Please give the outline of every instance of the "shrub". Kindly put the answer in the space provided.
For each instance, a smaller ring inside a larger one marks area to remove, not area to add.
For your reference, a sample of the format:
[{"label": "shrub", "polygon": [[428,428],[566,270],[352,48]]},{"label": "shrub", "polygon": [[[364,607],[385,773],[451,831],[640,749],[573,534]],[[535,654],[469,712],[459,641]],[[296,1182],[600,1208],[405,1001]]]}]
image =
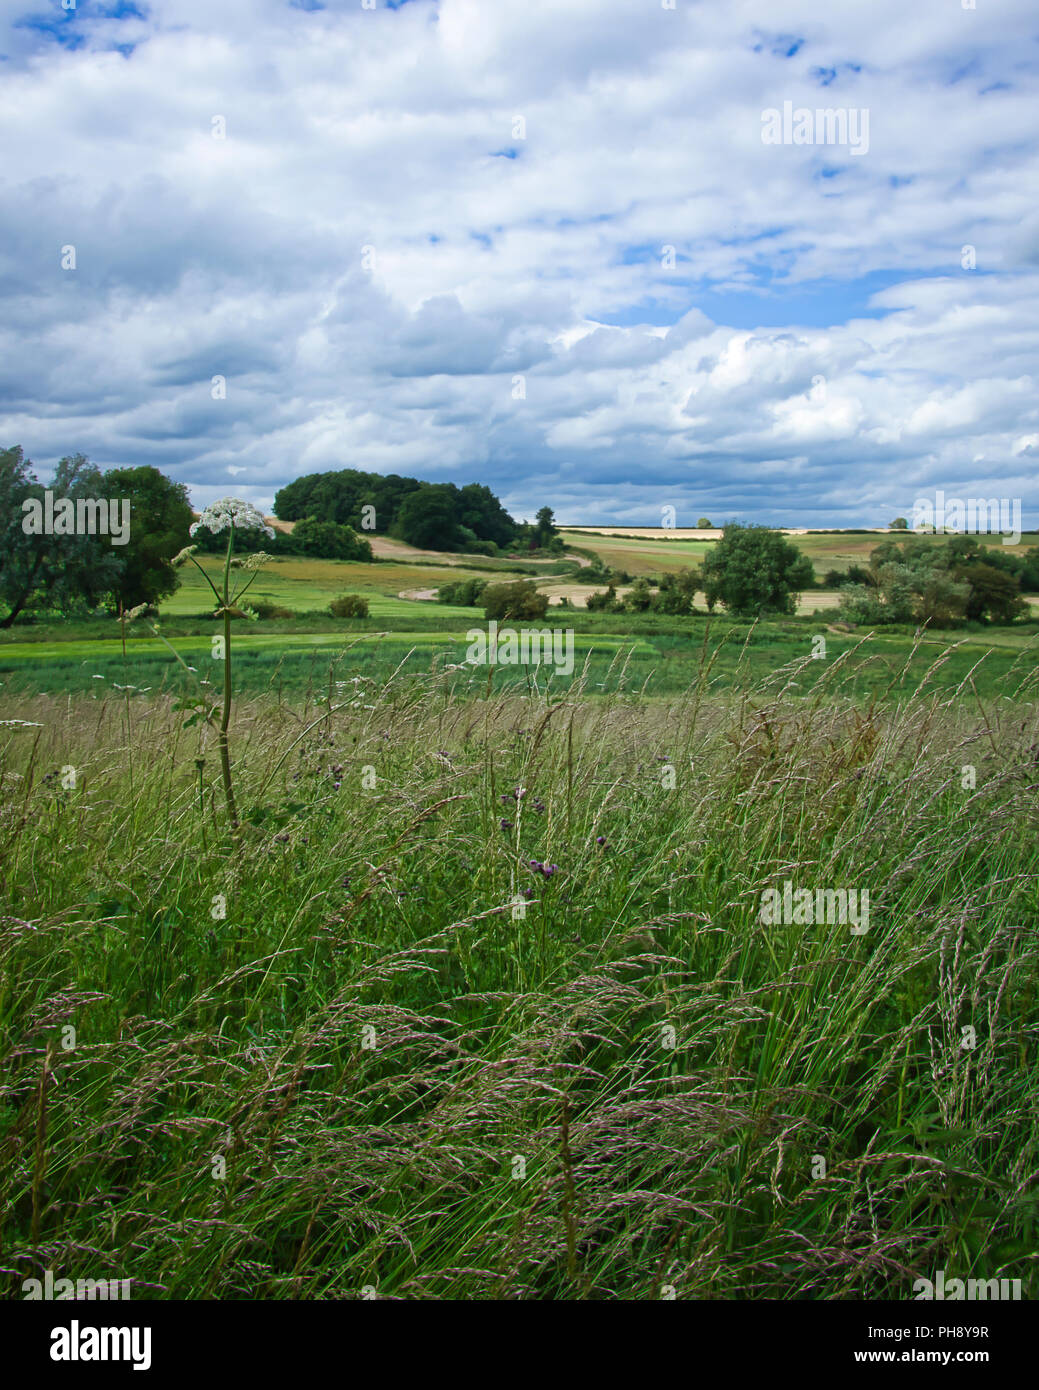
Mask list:
[{"label": "shrub", "polygon": [[295,614],[289,609],[266,600],[256,599],[249,605],[260,620],[285,620],[294,618]]},{"label": "shrub", "polygon": [[660,613],[675,616],[684,616],[694,612],[694,598],[700,582],[698,571],[690,568],[674,573],[665,573],[661,578],[659,591],[654,599],[653,608]]},{"label": "shrub", "polygon": [[360,595],[352,594],[347,594],[333,600],[329,605],[329,612],[333,617],[342,618],[367,618],[369,614],[369,607],[368,600]]},{"label": "shrub", "polygon": [[474,578],[470,578],[441,586],[437,592],[437,601],[441,603],[469,607],[477,606],[484,591],[487,587],[487,581]]},{"label": "shrub", "polygon": [[372,562],[373,555],[370,543],[361,537],[348,525],[342,525],[312,517],[307,517],[297,523],[292,537],[300,546],[304,554],[317,558],[326,558],[353,561]]},{"label": "shrub", "polygon": [[625,610],[632,612],[645,612],[651,607],[653,599],[648,582],[645,578],[639,578],[626,596],[624,603]]},{"label": "shrub", "polygon": [[544,617],[548,606],[548,597],[538,592],[533,582],[521,580],[510,583],[487,586],[483,593],[484,612],[486,620],[527,619],[539,619]]},{"label": "shrub", "polygon": [[617,599],[615,587],[612,582],[605,591],[589,594],[586,604],[587,611],[618,612],[623,610],[623,603]]},{"label": "shrub", "polygon": [[852,563],[845,571],[834,569],[826,570],[822,582],[822,588],[838,588],[846,584],[857,584],[868,585],[873,582],[870,571]]}]

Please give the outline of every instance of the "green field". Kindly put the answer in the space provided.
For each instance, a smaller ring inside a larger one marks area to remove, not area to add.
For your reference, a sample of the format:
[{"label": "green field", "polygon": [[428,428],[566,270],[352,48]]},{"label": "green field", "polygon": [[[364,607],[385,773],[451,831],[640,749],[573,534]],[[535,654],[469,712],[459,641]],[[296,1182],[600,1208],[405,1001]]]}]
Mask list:
[{"label": "green field", "polygon": [[[706,664],[680,700],[648,699],[624,682],[590,700],[580,690],[453,688],[436,674],[361,678],[329,706],[269,693],[238,698],[229,735],[241,830],[232,835],[213,734],[154,696],[7,698],[0,747],[0,1065],[0,1209],[4,1214],[4,1293],[41,1268],[131,1280],[135,1299],[396,1299],[911,1299],[916,1276],[1017,1279],[1034,1298],[1039,1150],[1039,830],[1035,794],[1036,694],[961,699],[907,673],[891,699],[867,707],[843,695],[840,660],[802,664],[802,699],[767,661],[741,688],[715,689]],[[762,903],[787,882],[810,894],[856,892],[856,917],[764,923]]]},{"label": "green field", "polygon": [[[1034,1298],[1039,1154],[1039,823],[1035,795],[1039,721],[1039,621],[947,632],[841,631],[826,612],[772,621],[555,610],[540,625],[571,630],[575,670],[466,663],[467,629],[486,627],[482,612],[397,597],[484,570],[423,559],[370,564],[283,559],[264,569],[249,595],[292,609],[291,619],[234,620],[226,758],[218,729],[224,678],[210,591],[192,572],[153,624],[105,619],[20,625],[0,634],[0,1204],[4,1227],[3,1292],[43,1267],[132,1280],[134,1297],[172,1299],[597,1299],[910,1299],[914,1277],[1013,1278]],[[653,574],[697,559],[703,548],[621,539],[601,550],[609,564]],[[858,916],[764,918],[764,901],[789,883],[821,903],[855,892]],[[368,619],[334,620],[325,610],[343,592],[370,598]],[[847,538],[818,538],[817,567],[851,557]]]},{"label": "green field", "polygon": [[[792,690],[811,690],[828,663],[839,662],[843,694],[858,699],[892,695],[925,675],[933,688],[992,697],[1030,677],[1039,640],[1039,622],[914,635],[912,628],[846,633],[831,628],[837,596],[814,591],[804,595],[800,618],[748,624],[721,616],[680,618],[553,609],[542,624],[573,629],[576,668],[573,680],[589,696],[623,688],[666,697],[690,688],[707,668],[713,686],[790,680]],[[482,610],[398,597],[400,591],[429,591],[464,577],[495,577],[446,555],[441,563],[425,558],[366,563],[279,557],[261,569],[247,601],[265,600],[291,611],[292,618],[234,623],[239,687],[254,695],[266,690],[326,697],[357,677],[383,682],[399,668],[411,676],[434,672],[455,691],[474,690],[487,678],[464,666],[467,629],[484,625]],[[182,586],[161,606],[160,641],[146,620],[133,625],[124,649],[118,622],[108,619],[36,623],[0,632],[0,693],[7,697],[88,693],[95,699],[134,693],[184,692],[193,679],[219,686],[221,669],[212,656],[212,638],[219,630],[210,589],[192,565],[181,570]],[[581,549],[594,548],[608,564],[650,574],[694,563],[711,542],[584,538]],[[824,535],[796,538],[822,571],[855,557],[848,542],[870,549],[874,538]],[[492,676],[492,689],[561,687],[570,681],[549,669],[535,672],[502,667]],[[330,600],[345,593],[359,593],[370,601],[367,620],[335,620],[326,613]],[[827,639],[827,663],[805,661],[820,633]],[[215,579],[222,568],[219,557],[203,557],[204,568]],[[196,672],[186,676],[165,642]],[[540,584],[562,583],[546,574]]]},{"label": "green field", "polygon": [[[371,564],[279,556],[266,564],[248,593],[250,600],[265,600],[300,614],[325,610],[332,599],[348,592],[366,596],[372,616],[406,620],[416,603],[396,597],[403,590],[431,588],[468,578],[495,579],[486,571],[460,565],[380,562]],[[190,565],[181,570],[182,587],[160,607],[163,616],[197,615],[212,611],[212,595],[201,575]],[[215,580],[222,571],[222,561],[216,556],[201,556],[200,561]],[[514,577],[510,569],[502,577]]]}]

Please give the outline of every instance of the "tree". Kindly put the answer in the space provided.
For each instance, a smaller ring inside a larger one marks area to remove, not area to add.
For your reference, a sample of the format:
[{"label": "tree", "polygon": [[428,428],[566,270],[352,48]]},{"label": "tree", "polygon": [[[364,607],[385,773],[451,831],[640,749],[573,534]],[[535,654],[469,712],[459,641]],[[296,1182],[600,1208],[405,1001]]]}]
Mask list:
[{"label": "tree", "polygon": [[25,459],[21,445],[0,451],[0,596],[10,611],[0,623],[0,627],[9,628],[41,588],[48,591],[55,580],[47,561],[49,538],[41,535],[27,535],[21,526],[25,515],[21,503],[30,498],[42,498],[43,491],[33,473],[31,461]]},{"label": "tree", "polygon": [[459,490],[457,511],[459,524],[473,532],[479,542],[492,544],[497,547],[504,547],[515,539],[517,531],[516,525],[499,500],[486,486],[478,484],[467,484]]},{"label": "tree", "polygon": [[423,483],[402,502],[391,533],[414,547],[443,550],[453,550],[458,542],[455,491],[451,485]]},{"label": "tree", "polygon": [[1016,578],[993,565],[981,561],[956,567],[952,572],[955,579],[966,582],[969,588],[964,615],[971,621],[989,621],[999,624],[1008,624],[1029,613],[1029,606],[1020,595],[1020,585]]},{"label": "tree", "polygon": [[714,529],[711,520],[705,517],[700,517],[697,522],[697,529]]},{"label": "tree", "polygon": [[532,581],[519,580],[509,583],[488,586],[482,593],[485,619],[501,621],[512,619],[542,619],[548,608],[548,596],[538,592]]},{"label": "tree", "polygon": [[554,523],[554,514],[552,509],[546,505],[538,510],[533,531],[533,538],[538,548],[545,548],[557,534],[557,529]]},{"label": "tree", "polygon": [[74,530],[68,534],[26,530],[27,513],[22,503],[35,501],[41,514],[47,490],[57,499],[101,502],[105,497],[105,479],[82,453],[60,459],[52,482],[46,489],[37,481],[20,447],[0,451],[0,505],[3,519],[0,525],[0,596],[11,610],[0,623],[0,627],[10,627],[24,610],[56,607],[65,614],[84,609],[92,612],[118,582],[126,566],[126,547],[113,548],[109,536]]},{"label": "tree", "polygon": [[[131,507],[127,545],[113,546],[110,536],[97,533],[52,538],[57,574],[48,598],[67,617],[78,611],[92,613],[117,590],[127,570],[133,535],[133,520]],[[51,487],[55,495],[72,499],[111,500],[119,507],[120,520],[123,512],[122,499],[109,492],[107,479],[83,454],[76,454],[59,460]]]},{"label": "tree", "polygon": [[767,613],[794,614],[802,590],[814,584],[814,571],[811,561],[779,533],[764,526],[731,523],[724,528],[722,538],[704,559],[702,570],[704,592],[710,611],[720,599],[730,613],[739,617],[760,616]]},{"label": "tree", "polygon": [[172,481],[153,466],[146,465],[133,468],[114,468],[103,475],[104,496],[130,500],[130,541],[124,548],[124,569],[112,592],[113,606],[128,609],[144,604],[153,605],[174,592],[179,582],[170,560],[185,547],[189,528],[194,520],[186,486]]},{"label": "tree", "polygon": [[908,522],[906,518],[902,517],[896,517],[890,524],[890,529],[894,530],[905,531],[908,529]]}]

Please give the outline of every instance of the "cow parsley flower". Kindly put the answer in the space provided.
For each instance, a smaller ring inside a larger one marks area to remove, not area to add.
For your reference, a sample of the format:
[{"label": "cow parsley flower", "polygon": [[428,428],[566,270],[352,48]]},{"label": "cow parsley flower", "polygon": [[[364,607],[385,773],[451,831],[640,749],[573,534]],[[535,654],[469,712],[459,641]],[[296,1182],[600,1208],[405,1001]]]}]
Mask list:
[{"label": "cow parsley flower", "polygon": [[261,513],[249,502],[236,498],[223,498],[205,508],[198,521],[189,526],[189,535],[193,537],[201,529],[207,529],[215,535],[230,527],[240,530],[260,529],[272,540],[275,536],[275,531],[265,522]]}]

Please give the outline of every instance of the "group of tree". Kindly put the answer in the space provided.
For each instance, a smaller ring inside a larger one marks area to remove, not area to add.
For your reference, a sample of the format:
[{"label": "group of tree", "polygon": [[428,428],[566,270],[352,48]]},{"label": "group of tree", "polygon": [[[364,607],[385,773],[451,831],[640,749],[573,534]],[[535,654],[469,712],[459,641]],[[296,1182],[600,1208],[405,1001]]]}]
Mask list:
[{"label": "group of tree", "polygon": [[[115,468],[102,472],[82,454],[67,456],[58,463],[53,481],[45,487],[39,482],[21,446],[0,450],[0,599],[9,611],[0,619],[0,627],[9,628],[21,615],[37,610],[56,610],[70,616],[106,607],[112,612],[158,602],[174,591],[178,580],[169,560],[187,544],[188,528],[194,518],[185,486],[171,481],[153,467]],[[111,534],[50,534],[23,525],[30,512],[23,504],[35,501],[42,507],[48,490],[54,498],[69,498],[73,503],[107,501],[128,502],[130,522],[127,544],[113,545]]]},{"label": "group of tree", "polygon": [[[158,604],[178,587],[178,576],[170,560],[189,543],[189,529],[195,517],[185,485],[173,481],[152,466],[101,470],[80,453],[61,458],[50,483],[42,485],[20,446],[0,450],[0,602],[6,609],[0,627],[11,627],[20,617],[36,612],[59,612],[68,617]],[[366,562],[374,560],[370,542],[349,526],[315,514],[301,518],[290,533],[277,530],[273,539],[254,529],[236,533],[236,551]],[[48,491],[52,496],[52,512],[60,498],[78,504],[105,502],[128,506],[129,525],[126,543],[114,544],[111,534],[26,528],[27,503],[37,502],[42,513]],[[228,536],[203,529],[190,541],[201,553],[224,554]]]},{"label": "group of tree", "polygon": [[709,612],[721,601],[729,613],[738,617],[757,617],[767,614],[793,615],[802,591],[815,585],[812,562],[778,532],[762,526],[731,523],[725,527],[721,538],[705,558],[700,570],[689,568],[662,576],[655,593],[646,577],[639,577],[622,598],[615,591],[619,578],[612,575],[607,590],[589,596],[587,606],[590,611],[643,613],[656,612],[675,617],[695,613],[694,597],[702,588]]},{"label": "group of tree", "polygon": [[936,626],[955,626],[966,621],[1008,624],[1028,614],[1029,608],[1021,593],[1039,591],[1039,547],[1031,547],[1019,556],[1002,546],[985,546],[973,535],[955,535],[941,544],[919,536],[886,541],[872,550],[868,570],[857,566],[840,589],[841,614],[851,622],[873,625],[929,622]]},{"label": "group of tree", "polygon": [[[868,568],[853,565],[844,573],[832,570],[825,575],[825,587],[839,587],[841,615],[857,624],[922,623],[949,626],[967,621],[1008,624],[1030,612],[1021,592],[1039,592],[1039,546],[1018,554],[1000,545],[985,546],[976,536],[958,535],[938,543],[923,537],[902,536],[884,541],[872,550]],[[762,526],[733,523],[725,527],[721,539],[705,557],[700,572],[691,569],[663,576],[655,593],[646,578],[637,579],[625,596],[617,596],[615,575],[605,591],[589,596],[587,607],[594,612],[658,612],[678,616],[694,612],[693,595],[702,587],[709,612],[722,602],[727,612],[739,618],[794,614],[803,591],[816,587],[812,561],[780,533]]]},{"label": "group of tree", "polygon": [[279,489],[274,498],[274,513],[279,520],[300,522],[311,516],[349,527],[356,532],[388,535],[419,548],[493,555],[524,550],[562,551],[551,508],[540,508],[534,525],[514,521],[491,490],[483,484],[432,483],[393,474],[385,476],[351,469],[305,475]]}]

